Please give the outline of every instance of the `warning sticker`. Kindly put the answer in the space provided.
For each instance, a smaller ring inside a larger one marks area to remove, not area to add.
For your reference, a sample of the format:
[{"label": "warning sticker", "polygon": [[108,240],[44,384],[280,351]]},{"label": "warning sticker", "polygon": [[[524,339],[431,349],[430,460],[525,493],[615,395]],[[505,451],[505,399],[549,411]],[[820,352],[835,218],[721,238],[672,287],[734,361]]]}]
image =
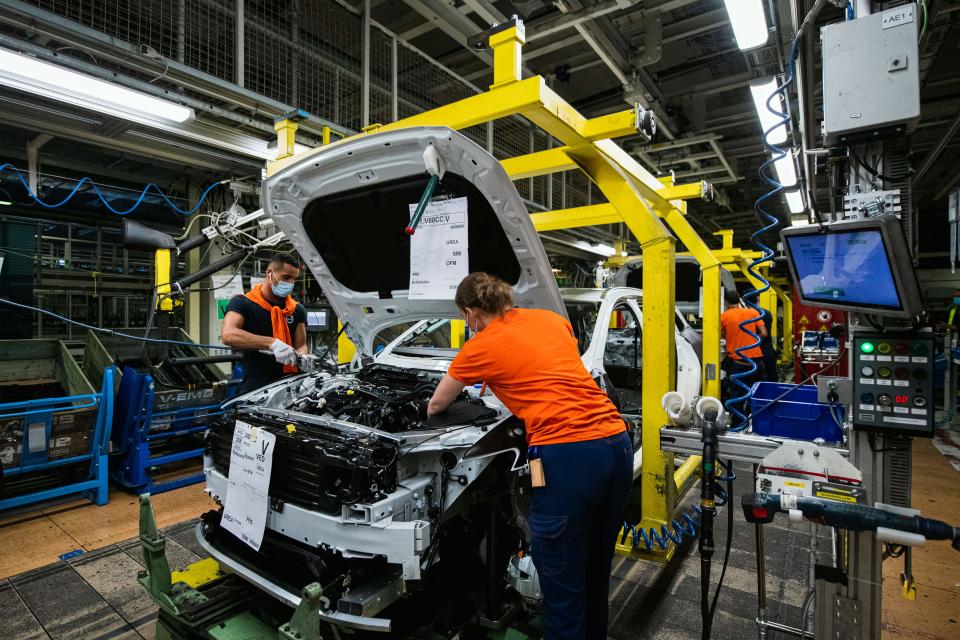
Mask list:
[{"label": "warning sticker", "polygon": [[815,495],[820,498],[850,503],[857,503],[857,498],[854,496],[825,491],[817,491]]}]

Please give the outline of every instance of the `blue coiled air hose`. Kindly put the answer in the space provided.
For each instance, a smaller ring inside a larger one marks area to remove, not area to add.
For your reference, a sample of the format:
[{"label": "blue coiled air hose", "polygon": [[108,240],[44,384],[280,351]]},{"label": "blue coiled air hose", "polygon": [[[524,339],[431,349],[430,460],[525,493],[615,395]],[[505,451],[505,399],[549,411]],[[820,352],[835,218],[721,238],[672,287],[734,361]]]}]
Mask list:
[{"label": "blue coiled air hose", "polygon": [[[694,504],[688,512],[670,522],[670,526],[663,525],[658,529],[653,527],[648,529],[638,527],[624,522],[620,535],[620,544],[625,544],[629,538],[633,550],[645,549],[651,552],[656,546],[665,551],[671,542],[676,545],[682,544],[685,539],[695,539],[698,534],[702,509],[699,504]],[[715,478],[715,492],[718,499],[717,503],[718,507],[727,505],[728,499],[727,492],[720,486],[719,482],[732,482],[736,477],[731,467],[718,460],[718,464],[726,471],[727,476],[719,476]]]},{"label": "blue coiled air hose", "polygon": [[761,337],[749,328],[755,323],[766,319],[768,312],[760,307],[757,301],[760,295],[770,289],[770,282],[756,269],[759,265],[772,262],[775,252],[761,240],[762,235],[777,229],[781,221],[765,209],[763,203],[779,196],[786,189],[772,174],[771,168],[775,162],[788,155],[789,150],[770,143],[767,138],[770,132],[781,126],[787,129],[791,119],[788,114],[772,106],[774,97],[785,93],[785,104],[790,98],[785,92],[794,79],[795,63],[798,53],[799,38],[795,38],[792,44],[785,81],[767,98],[766,105],[769,111],[779,117],[780,121],[763,133],[763,146],[773,154],[758,168],[758,175],[771,189],[759,197],[754,204],[754,210],[763,225],[751,235],[752,243],[763,255],[748,265],[748,273],[762,285],[749,291],[742,298],[748,307],[758,312],[758,316],[742,321],[738,327],[753,339],[753,343],[736,348],[735,352],[742,361],[749,364],[749,369],[732,374],[731,381],[744,393],[723,403],[727,411],[734,417],[734,423],[728,430],[732,432],[743,431],[748,425],[747,417],[740,407],[752,397],[752,390],[743,380],[750,378],[757,372],[758,367],[754,360],[746,356],[746,352],[760,347]]}]

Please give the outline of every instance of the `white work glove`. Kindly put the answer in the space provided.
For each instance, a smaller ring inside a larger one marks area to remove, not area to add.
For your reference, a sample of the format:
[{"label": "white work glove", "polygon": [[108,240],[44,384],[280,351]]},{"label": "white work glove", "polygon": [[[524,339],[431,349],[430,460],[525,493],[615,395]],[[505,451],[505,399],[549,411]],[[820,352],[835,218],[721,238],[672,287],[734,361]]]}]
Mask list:
[{"label": "white work glove", "polygon": [[284,365],[295,365],[297,361],[297,354],[293,347],[278,339],[275,339],[269,348],[277,362]]}]

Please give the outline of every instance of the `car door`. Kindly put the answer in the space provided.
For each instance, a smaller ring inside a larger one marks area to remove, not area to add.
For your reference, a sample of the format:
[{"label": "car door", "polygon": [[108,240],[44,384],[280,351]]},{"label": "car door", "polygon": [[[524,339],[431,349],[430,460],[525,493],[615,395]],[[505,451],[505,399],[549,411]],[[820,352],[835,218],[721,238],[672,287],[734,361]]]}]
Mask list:
[{"label": "car door", "polygon": [[[608,295],[600,306],[590,345],[584,350],[583,363],[595,378],[607,377],[623,398],[625,403],[621,408],[623,413],[640,413],[639,394],[642,388],[642,293]],[[700,394],[700,360],[694,348],[680,330],[684,320],[678,316],[675,337],[677,348],[677,368],[676,389],[690,399]],[[637,349],[633,349],[633,338],[637,338]],[[631,367],[635,355],[637,360],[637,367]]]}]

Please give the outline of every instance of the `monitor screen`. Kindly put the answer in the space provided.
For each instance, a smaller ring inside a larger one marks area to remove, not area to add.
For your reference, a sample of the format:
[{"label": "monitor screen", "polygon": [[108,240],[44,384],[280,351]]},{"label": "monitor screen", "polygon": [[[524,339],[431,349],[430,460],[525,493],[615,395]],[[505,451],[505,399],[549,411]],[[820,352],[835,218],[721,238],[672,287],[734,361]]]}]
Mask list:
[{"label": "monitor screen", "polygon": [[322,331],[329,328],[328,319],[328,312],[325,310],[307,310],[307,326],[308,330],[318,331]]},{"label": "monitor screen", "polygon": [[792,259],[797,282],[802,298],[808,301],[870,309],[900,310],[903,306],[882,233],[879,229],[853,229],[841,231],[785,236],[789,252]]}]

